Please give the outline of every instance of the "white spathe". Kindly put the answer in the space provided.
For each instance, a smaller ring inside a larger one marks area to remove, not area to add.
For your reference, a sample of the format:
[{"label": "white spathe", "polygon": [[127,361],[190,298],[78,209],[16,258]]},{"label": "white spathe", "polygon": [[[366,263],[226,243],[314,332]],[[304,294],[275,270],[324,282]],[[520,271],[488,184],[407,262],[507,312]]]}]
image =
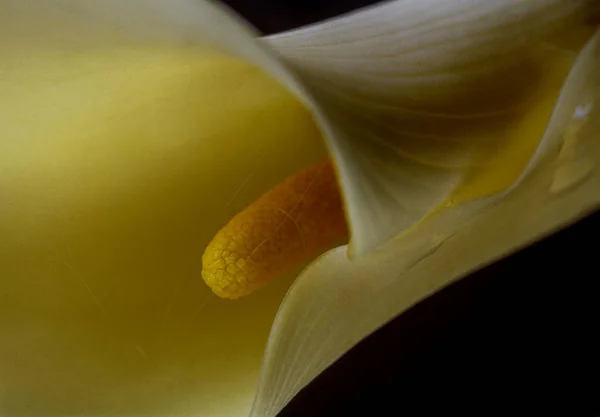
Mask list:
[{"label": "white spathe", "polygon": [[[491,210],[480,213],[470,205],[460,205],[417,227],[409,228],[455,191],[473,161],[493,159],[495,146],[481,146],[482,133],[464,137],[465,127],[494,132],[495,126],[522,126],[505,113],[541,91],[560,84],[569,67],[565,58],[522,95],[511,95],[538,73],[541,63],[553,63],[559,54],[536,44],[579,17],[592,2],[563,0],[443,1],[396,0],[303,30],[256,42],[254,32],[223,8],[200,0],[0,0],[0,127],[0,233],[0,330],[5,337],[0,347],[0,413],[13,416],[124,415],[239,416],[249,412],[269,326],[291,277],[234,304],[213,298],[200,279],[200,255],[211,237],[229,218],[283,178],[325,155],[314,116],[336,161],[351,223],[354,255],[365,255],[404,230],[404,235],[351,265],[341,247],[310,266],[287,296],[273,328],[253,415],[271,417],[305,384],[352,345],[415,302],[473,268],[573,220],[597,204],[595,171],[597,124],[574,129],[558,158],[560,169],[553,171],[550,159],[535,160],[529,178]],[[597,112],[596,47],[592,46],[570,80],[537,155],[551,155],[570,120],[572,105],[589,106],[586,124]],[[470,237],[492,222],[552,194],[552,203],[535,212],[524,210],[521,228],[489,231],[499,239],[479,241],[478,251],[447,267],[448,248],[463,249]],[[353,326],[351,322],[375,296],[379,308]],[[258,65],[293,92],[295,97],[246,61]],[[535,126],[552,108],[552,100],[546,99]],[[591,171],[573,170],[584,155]],[[443,268],[445,273],[430,282],[428,272]],[[543,195],[541,185],[550,182],[553,193]],[[532,155],[541,137],[532,136]],[[316,320],[324,313],[332,315],[328,321]],[[417,265],[396,280],[408,265]],[[307,360],[300,348],[313,353]],[[474,86],[489,94],[474,94]],[[356,303],[341,303],[346,295]]]}]

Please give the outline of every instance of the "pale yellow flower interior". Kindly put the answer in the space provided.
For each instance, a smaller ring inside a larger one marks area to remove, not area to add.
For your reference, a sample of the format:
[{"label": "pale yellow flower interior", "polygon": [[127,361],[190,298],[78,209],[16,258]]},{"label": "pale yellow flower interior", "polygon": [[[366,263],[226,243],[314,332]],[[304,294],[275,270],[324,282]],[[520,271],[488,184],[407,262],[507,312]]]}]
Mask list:
[{"label": "pale yellow flower interior", "polygon": [[97,49],[71,54],[59,49],[11,49],[7,43],[1,45],[0,119],[3,135],[0,141],[0,334],[0,412],[9,416],[122,415],[141,413],[145,416],[183,414],[211,416],[244,414],[249,409],[270,325],[293,274],[251,297],[232,304],[213,296],[200,277],[202,251],[216,231],[239,210],[289,174],[325,156],[321,138],[308,112],[276,83],[251,66],[213,52],[157,49]]}]

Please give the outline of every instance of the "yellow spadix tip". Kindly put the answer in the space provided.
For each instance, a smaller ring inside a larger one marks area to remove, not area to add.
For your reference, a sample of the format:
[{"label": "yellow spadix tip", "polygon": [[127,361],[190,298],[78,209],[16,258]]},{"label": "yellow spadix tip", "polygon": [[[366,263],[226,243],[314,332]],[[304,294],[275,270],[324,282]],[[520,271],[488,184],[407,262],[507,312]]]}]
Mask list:
[{"label": "yellow spadix tip", "polygon": [[234,299],[250,294],[274,277],[283,273],[309,257],[317,255],[347,236],[348,232],[334,170],[331,161],[327,160],[314,165],[289,178],[269,191],[235,217],[217,233],[204,252],[202,259],[202,277],[215,294],[222,298]]}]

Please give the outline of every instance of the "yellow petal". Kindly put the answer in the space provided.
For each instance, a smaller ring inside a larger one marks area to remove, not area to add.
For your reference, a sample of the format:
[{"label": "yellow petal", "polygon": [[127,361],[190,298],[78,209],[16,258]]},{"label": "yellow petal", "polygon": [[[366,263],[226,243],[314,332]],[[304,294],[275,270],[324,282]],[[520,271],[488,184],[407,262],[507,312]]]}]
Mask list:
[{"label": "yellow petal", "polygon": [[[290,281],[286,279],[235,305],[215,298],[201,280],[201,254],[213,235],[230,217],[289,174],[326,156],[310,114],[285,90],[253,66],[206,48],[201,32],[194,32],[195,19],[208,18],[200,1],[4,1],[0,3],[0,235],[0,414],[9,416],[222,415],[244,415],[250,407],[269,326]],[[235,24],[221,17],[218,27]]]},{"label": "yellow petal", "polygon": [[[313,107],[327,134],[328,145],[339,167],[341,187],[346,201],[352,237],[350,256],[360,255],[372,250],[413,225],[447,201],[474,166],[485,165],[498,149],[506,148],[514,129],[521,129],[522,115],[546,100],[539,118],[547,118],[573,57],[559,49],[543,46],[542,42],[579,26],[594,1],[537,0],[523,1],[404,0],[390,2],[309,27],[271,37],[267,39],[306,84],[315,103]],[[517,178],[533,153],[543,131],[543,127],[520,148],[522,161],[507,176]],[[507,185],[497,181],[478,193],[490,194]]]},{"label": "yellow petal", "polygon": [[536,156],[538,160],[526,173],[511,192],[495,200],[491,206],[482,201],[459,205],[450,210],[431,217],[380,250],[354,261],[347,260],[345,246],[332,250],[309,266],[296,281],[284,301],[272,329],[258,393],[254,405],[253,416],[274,417],[295,394],[334,361],[369,334],[422,299],[468,273],[500,257],[575,221],[600,206],[600,30],[581,53],[566,82]]}]

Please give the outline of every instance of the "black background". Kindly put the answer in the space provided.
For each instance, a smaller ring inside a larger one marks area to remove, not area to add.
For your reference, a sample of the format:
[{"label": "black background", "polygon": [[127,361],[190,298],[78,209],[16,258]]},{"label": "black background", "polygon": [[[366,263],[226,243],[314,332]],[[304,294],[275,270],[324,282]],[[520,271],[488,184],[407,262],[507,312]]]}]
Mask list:
[{"label": "black background", "polygon": [[262,34],[270,34],[295,28],[312,23],[317,22],[372,4],[378,3],[378,0],[331,0],[327,1],[319,0],[224,0],[223,2],[233,9],[254,25]]},{"label": "black background", "polygon": [[[300,393],[281,413],[279,417],[316,416],[419,416],[474,415],[481,416],[600,416],[600,211],[569,228],[473,274],[420,303],[359,344]],[[228,0],[228,4],[266,34],[289,29],[325,19],[376,2],[372,0]]]}]

